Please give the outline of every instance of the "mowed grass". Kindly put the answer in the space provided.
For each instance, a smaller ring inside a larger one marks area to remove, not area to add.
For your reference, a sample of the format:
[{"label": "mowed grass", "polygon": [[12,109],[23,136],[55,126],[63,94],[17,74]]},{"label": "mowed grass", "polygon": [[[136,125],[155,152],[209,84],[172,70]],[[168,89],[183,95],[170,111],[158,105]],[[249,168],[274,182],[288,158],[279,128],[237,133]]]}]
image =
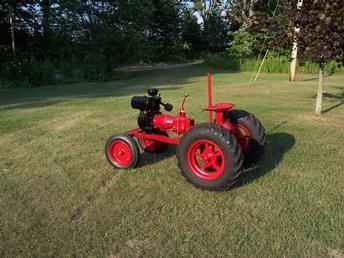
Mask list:
[{"label": "mowed grass", "polygon": [[230,101],[236,103],[238,108],[248,110],[256,114],[266,127],[268,135],[266,154],[258,166],[245,172],[239,186],[227,192],[209,192],[196,189],[184,180],[177,167],[173,147],[164,155],[145,155],[139,168],[127,171],[114,172],[105,159],[103,151],[106,139],[113,134],[125,131],[136,126],[137,111],[130,109],[130,99],[132,95],[144,94],[148,87],[159,87],[163,98],[177,106],[182,95],[187,92],[191,96],[187,103],[187,111],[200,122],[206,121],[206,114],[200,111],[206,101],[206,70],[202,66],[138,74],[129,80],[101,83],[87,83],[30,89],[0,89],[0,257],[110,257],[114,258],[143,257],[344,257],[344,94],[344,76],[333,76],[326,80],[325,114],[321,117],[313,116],[317,79],[303,74],[296,83],[290,84],[284,74],[264,74],[256,84],[248,87],[249,73],[214,72],[214,96],[217,101]]}]

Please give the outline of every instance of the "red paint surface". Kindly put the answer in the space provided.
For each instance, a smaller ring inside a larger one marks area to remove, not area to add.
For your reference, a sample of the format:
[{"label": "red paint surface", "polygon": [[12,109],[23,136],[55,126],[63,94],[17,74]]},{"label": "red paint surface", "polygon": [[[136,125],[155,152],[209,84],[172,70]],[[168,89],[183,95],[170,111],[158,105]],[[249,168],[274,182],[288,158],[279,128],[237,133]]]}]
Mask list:
[{"label": "red paint surface", "polygon": [[176,116],[159,114],[154,116],[153,121],[154,128],[158,129],[163,132],[167,132],[170,131],[177,134],[178,135],[182,135],[194,125],[194,121],[191,119],[186,117],[185,113],[180,111],[179,115]]},{"label": "red paint surface", "polygon": [[180,143],[180,139],[176,137],[176,138],[166,136],[157,134],[149,134],[145,132],[140,129],[135,129],[130,131],[129,130],[128,134],[133,137],[135,137],[141,141],[151,140],[170,144],[175,144],[175,145]]},{"label": "red paint surface", "polygon": [[[212,76],[210,72],[208,72],[208,110],[211,106],[212,108]],[[212,113],[209,109],[208,112],[208,121],[210,124],[213,120],[212,115]]]},{"label": "red paint surface", "polygon": [[118,166],[125,167],[129,165],[132,158],[132,151],[130,147],[127,142],[124,141],[119,139],[120,140],[114,140],[110,145],[107,150],[109,155],[108,155],[112,161],[118,165]]},{"label": "red paint surface", "polygon": [[223,152],[218,145],[213,142],[205,139],[201,139],[196,141],[188,148],[187,153],[187,160],[192,172],[198,177],[204,180],[210,181],[215,180],[223,174],[224,170],[224,163],[225,161]]}]

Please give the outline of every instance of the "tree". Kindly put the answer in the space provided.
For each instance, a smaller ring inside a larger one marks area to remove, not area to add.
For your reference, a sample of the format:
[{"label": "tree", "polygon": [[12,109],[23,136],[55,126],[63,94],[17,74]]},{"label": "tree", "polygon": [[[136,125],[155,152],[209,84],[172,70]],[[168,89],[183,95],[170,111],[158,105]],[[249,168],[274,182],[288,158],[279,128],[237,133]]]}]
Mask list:
[{"label": "tree", "polygon": [[[274,48],[283,49],[287,47],[288,43],[285,39],[286,31],[285,33],[286,24],[288,24],[288,18],[285,11],[286,7],[289,7],[289,2],[294,0],[230,0],[228,2],[226,15],[230,25],[231,34],[230,35],[231,39],[242,41],[242,44],[246,44],[251,50],[251,52],[259,57],[265,52],[265,57],[267,54],[269,49]],[[283,40],[274,41],[274,39],[279,38],[281,32],[283,35]],[[250,41],[245,42],[245,39],[240,40],[240,37],[245,37]]]},{"label": "tree", "polygon": [[297,27],[302,30],[297,36],[299,50],[304,59],[319,63],[319,82],[317,95],[315,114],[321,114],[323,94],[324,66],[328,62],[334,60],[339,64],[344,62],[344,7],[341,0],[322,0],[304,1],[302,9],[296,8],[296,0],[285,0],[280,3],[280,13],[274,17],[267,17],[263,15],[256,15],[252,20],[252,25],[251,29],[272,35],[270,42],[271,47],[281,46],[281,42],[286,42],[285,38],[289,38],[289,44],[295,40],[294,28]]},{"label": "tree", "polygon": [[270,1],[262,0],[228,0],[226,3],[227,15],[230,22],[234,28],[244,30],[249,27],[251,23],[251,19],[258,13],[264,13],[265,16],[271,16],[276,14],[276,8],[282,0],[268,0]]},{"label": "tree", "polygon": [[[295,27],[294,30],[294,34],[293,45],[291,53],[291,59],[289,71],[289,80],[291,81],[295,81],[296,77],[296,73],[298,52],[298,45],[297,36],[300,32],[300,28],[299,27]],[[297,7],[299,11],[301,9],[303,4],[303,0],[298,0]]]},{"label": "tree", "polygon": [[290,27],[292,18],[290,15],[291,9],[293,8],[293,4],[296,0],[281,0],[277,1],[271,0],[274,4],[267,4],[265,0],[259,0],[256,5],[255,13],[256,14],[249,19],[249,26],[248,30],[255,33],[261,34],[261,38],[263,38],[266,45],[270,48],[284,48],[289,47],[291,41],[285,40],[289,38],[291,29]]},{"label": "tree", "polygon": [[226,50],[227,54],[231,57],[233,57],[239,59],[241,64],[243,58],[251,57],[253,54],[255,42],[256,41],[254,36],[250,33],[246,31],[237,31],[229,34],[233,37],[233,38],[231,42],[228,44],[228,48]]},{"label": "tree", "polygon": [[10,23],[11,37],[11,43],[13,55],[14,59],[16,56],[16,52],[15,35],[15,11],[12,6],[10,6],[10,10],[9,19]]},{"label": "tree", "polygon": [[179,5],[178,1],[174,0],[152,0],[152,12],[149,21],[149,38],[152,43],[157,47],[156,55],[163,59],[171,58],[175,54],[174,49],[181,41],[181,18],[179,14]]},{"label": "tree", "polygon": [[186,48],[190,50],[192,58],[193,57],[199,55],[202,50],[203,46],[203,41],[201,28],[200,24],[199,24],[196,16],[192,14],[192,13],[189,9],[185,9],[183,12],[182,20],[183,18],[182,27],[182,35],[183,43],[186,44]]},{"label": "tree", "polygon": [[195,11],[199,13],[199,14],[202,18],[203,22],[205,22],[214,11],[219,9],[223,3],[225,1],[221,0],[193,0],[194,8]]},{"label": "tree", "polygon": [[7,39],[9,39],[13,56],[14,57],[16,56],[17,48],[17,42],[16,37],[17,31],[24,31],[28,28],[25,25],[33,18],[28,7],[35,2],[32,0],[16,0],[18,1],[11,0],[7,0],[9,1],[4,1],[0,3],[0,32],[2,36],[6,36],[0,39],[0,43],[6,43]]},{"label": "tree", "polygon": [[228,42],[228,36],[229,28],[228,23],[224,20],[222,15],[221,14],[221,9],[217,9],[212,12],[207,18],[204,22],[203,37],[205,41],[207,48],[208,52],[220,52],[224,51]]},{"label": "tree", "polygon": [[203,46],[203,51],[212,52],[220,52],[224,51],[228,40],[229,24],[226,18],[226,6],[228,2],[227,0],[194,0],[192,9],[193,11],[193,15],[197,16],[201,25],[201,31]]},{"label": "tree", "polygon": [[321,114],[322,110],[323,89],[324,71],[324,67],[326,63],[332,60],[335,60],[339,63],[344,63],[344,7],[341,0],[317,0],[313,1],[305,1],[302,10],[295,11],[291,12],[291,17],[295,17],[292,23],[299,25],[303,31],[298,36],[298,41],[305,57],[319,64],[319,84],[317,93],[316,108],[316,114]]},{"label": "tree", "polygon": [[109,79],[115,66],[141,62],[177,61],[197,57],[204,51],[218,52],[225,49],[227,38],[228,24],[224,15],[224,3],[229,0],[199,0],[195,1],[187,0],[83,0],[1,0],[0,5],[0,56],[1,60],[0,69],[0,75],[6,82],[16,80],[15,85],[22,81],[28,85],[49,83],[58,75],[67,79],[69,75],[75,80],[74,75],[86,80]]},{"label": "tree", "polygon": [[230,0],[228,4],[228,15],[232,24],[233,24],[238,28],[244,29],[248,27],[250,22],[250,18],[254,16],[255,12],[255,8],[258,0]]}]

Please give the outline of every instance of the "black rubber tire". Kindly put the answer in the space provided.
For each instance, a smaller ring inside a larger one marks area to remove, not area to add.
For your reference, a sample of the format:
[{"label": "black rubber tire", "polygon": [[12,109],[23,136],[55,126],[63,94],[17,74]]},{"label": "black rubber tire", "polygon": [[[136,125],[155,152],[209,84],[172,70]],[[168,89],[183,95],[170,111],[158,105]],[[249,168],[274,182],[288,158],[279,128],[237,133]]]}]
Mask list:
[{"label": "black rubber tire", "polygon": [[245,159],[245,163],[248,164],[255,163],[259,161],[264,153],[264,148],[266,140],[265,128],[259,120],[252,114],[246,111],[242,110],[233,110],[229,111],[226,111],[224,115],[226,120],[232,123],[238,123],[243,125],[250,130],[251,138],[249,152],[244,153]]},{"label": "black rubber tire", "polygon": [[[112,166],[117,169],[127,169],[134,168],[138,165],[140,156],[140,154],[137,142],[130,136],[126,134],[118,134],[111,136],[107,141],[105,147],[105,155],[107,159]],[[132,155],[131,159],[128,165],[124,166],[117,163],[109,157],[108,149],[113,141],[115,141],[116,140],[120,140],[126,143],[130,148]]]},{"label": "black rubber tire", "polygon": [[[177,147],[177,155],[178,165],[183,176],[192,184],[198,188],[215,191],[220,191],[228,189],[238,181],[241,171],[243,163],[243,156],[239,145],[235,137],[231,135],[229,131],[220,126],[215,124],[204,123],[195,126],[192,128],[182,137],[181,142]],[[200,140],[201,139],[210,140],[216,144],[222,151],[224,155],[224,166],[225,168],[222,174],[217,178],[213,180],[205,180],[196,175],[192,170],[188,161],[187,154],[188,149],[194,141]]]}]

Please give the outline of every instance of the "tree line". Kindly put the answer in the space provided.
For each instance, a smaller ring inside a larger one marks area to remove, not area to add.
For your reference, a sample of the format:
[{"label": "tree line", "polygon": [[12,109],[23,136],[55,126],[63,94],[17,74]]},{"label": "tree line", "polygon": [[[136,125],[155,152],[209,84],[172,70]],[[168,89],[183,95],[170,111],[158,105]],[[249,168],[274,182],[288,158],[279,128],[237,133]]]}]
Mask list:
[{"label": "tree line", "polygon": [[[287,60],[290,56],[291,45],[295,39],[294,28],[298,26],[302,28],[298,38],[302,58],[324,64],[332,59],[340,63],[343,55],[343,6],[340,0],[323,0],[305,1],[302,11],[296,9],[297,0],[121,0],[0,0],[0,79],[14,85],[34,86],[66,80],[102,80],[111,79],[114,67],[136,63],[179,62],[216,54],[224,55],[230,66],[240,64],[247,57],[261,58],[267,50],[276,55],[283,56]],[[224,60],[214,59],[214,63],[219,63]]]},{"label": "tree line", "polygon": [[[133,63],[176,62],[198,58],[205,54],[224,52],[229,43],[233,38],[230,33],[248,26],[249,20],[254,14],[254,7],[258,0],[148,0],[144,1],[138,0],[2,0],[0,4],[0,41],[1,75],[11,81],[23,77],[29,86],[49,83],[57,77],[79,78],[93,80],[108,79],[114,67]],[[270,6],[265,6],[268,13],[276,1],[271,0]],[[51,76],[54,70],[56,75]]]}]

